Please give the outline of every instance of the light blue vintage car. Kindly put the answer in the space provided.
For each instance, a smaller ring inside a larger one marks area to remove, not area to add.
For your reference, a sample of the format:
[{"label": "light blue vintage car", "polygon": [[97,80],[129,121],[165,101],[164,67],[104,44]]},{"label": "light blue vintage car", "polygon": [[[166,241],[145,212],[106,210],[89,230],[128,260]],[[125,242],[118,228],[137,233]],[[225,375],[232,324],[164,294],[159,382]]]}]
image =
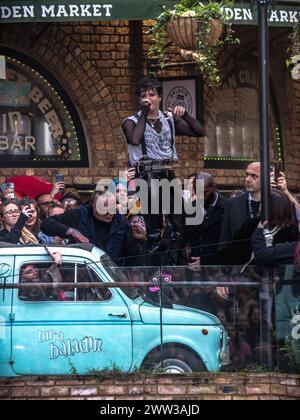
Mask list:
[{"label": "light blue vintage car", "polygon": [[[27,289],[0,289],[0,376],[7,377],[22,375],[61,375],[73,373],[84,374],[115,368],[127,372],[133,372],[140,368],[163,369],[168,372],[180,373],[196,371],[219,371],[221,367],[229,362],[228,345],[228,335],[218,319],[214,315],[194,309],[177,305],[168,305],[160,310],[159,306],[146,299],[141,291],[135,288],[94,288],[86,289],[62,287],[64,282],[95,282],[108,283],[124,281],[124,275],[101,250],[90,245],[79,245],[67,247],[54,247],[63,255],[63,264],[59,271],[61,278],[53,280],[53,289],[40,288],[45,297],[39,298],[37,289],[33,289],[33,294]],[[0,248],[0,284],[24,282],[22,276],[38,269],[40,278],[52,279],[51,259],[44,248],[40,246],[27,247],[8,245]],[[160,318],[164,324],[161,329]]]}]

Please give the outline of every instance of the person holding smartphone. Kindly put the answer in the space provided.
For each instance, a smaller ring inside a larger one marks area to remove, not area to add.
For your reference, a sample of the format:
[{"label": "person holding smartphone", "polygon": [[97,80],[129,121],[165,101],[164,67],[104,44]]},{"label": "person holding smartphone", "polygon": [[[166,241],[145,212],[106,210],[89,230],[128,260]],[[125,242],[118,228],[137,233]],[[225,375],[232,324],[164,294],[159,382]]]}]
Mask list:
[{"label": "person holding smartphone", "polygon": [[50,208],[56,201],[55,198],[59,193],[63,195],[65,191],[65,188],[64,175],[56,175],[55,178],[55,182],[52,189],[50,193],[43,193],[34,198],[35,199],[39,207],[39,217],[41,221],[42,221],[47,218],[47,215]]},{"label": "person holding smartphone", "polygon": [[65,188],[64,175],[62,174],[58,174],[56,175],[55,176],[55,183],[54,185],[55,191],[53,190],[52,189],[51,194],[53,197],[54,198],[56,194],[55,195],[56,190],[62,194],[66,193],[65,192]]},{"label": "person holding smartphone", "polygon": [[32,213],[29,206],[25,206],[21,209],[18,203],[14,200],[8,200],[0,206],[0,241],[15,244],[38,244],[38,241],[34,235],[28,230],[26,226],[26,222],[32,217]]}]

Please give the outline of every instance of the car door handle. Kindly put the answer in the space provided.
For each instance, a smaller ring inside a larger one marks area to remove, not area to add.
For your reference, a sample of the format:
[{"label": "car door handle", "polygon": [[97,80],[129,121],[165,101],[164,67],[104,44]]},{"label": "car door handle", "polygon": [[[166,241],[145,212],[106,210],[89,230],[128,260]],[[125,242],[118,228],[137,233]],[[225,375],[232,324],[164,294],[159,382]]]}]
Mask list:
[{"label": "car door handle", "polygon": [[123,313],[112,313],[107,316],[111,317],[126,318],[127,318],[127,314]]}]

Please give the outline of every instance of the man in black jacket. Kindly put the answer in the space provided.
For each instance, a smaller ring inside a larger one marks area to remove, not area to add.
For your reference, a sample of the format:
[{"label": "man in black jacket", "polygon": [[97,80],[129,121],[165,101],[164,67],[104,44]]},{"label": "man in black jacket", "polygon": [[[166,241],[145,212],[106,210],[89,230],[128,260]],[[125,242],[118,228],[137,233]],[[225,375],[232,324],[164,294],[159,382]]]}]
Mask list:
[{"label": "man in black jacket", "polygon": [[218,264],[235,264],[239,265],[244,264],[250,260],[252,251],[251,241],[251,237],[256,228],[259,221],[258,216],[260,211],[261,199],[261,169],[259,161],[251,164],[247,167],[245,183],[246,192],[230,200],[227,207],[224,218],[221,233],[218,260]]},{"label": "man in black jacket", "polygon": [[141,232],[142,226],[133,226],[121,215],[116,212],[116,202],[115,195],[102,189],[94,193],[91,201],[91,205],[83,205],[78,209],[73,209],[66,212],[62,215],[48,218],[42,223],[41,228],[44,233],[50,236],[58,236],[62,238],[69,238],[71,243],[74,242],[84,243],[91,242],[108,254],[114,262],[120,266],[130,266],[143,265],[140,255],[145,253],[144,241],[141,237],[146,238],[146,231]]},{"label": "man in black jacket", "polygon": [[204,218],[202,224],[195,226],[186,226],[185,231],[186,240],[190,243],[192,249],[190,265],[196,264],[200,257],[201,261],[201,265],[212,265],[216,263],[215,258],[217,252],[224,215],[228,200],[224,198],[221,194],[217,192],[216,185],[212,176],[208,173],[200,173],[195,176],[194,184],[196,184],[197,180],[204,180]]}]

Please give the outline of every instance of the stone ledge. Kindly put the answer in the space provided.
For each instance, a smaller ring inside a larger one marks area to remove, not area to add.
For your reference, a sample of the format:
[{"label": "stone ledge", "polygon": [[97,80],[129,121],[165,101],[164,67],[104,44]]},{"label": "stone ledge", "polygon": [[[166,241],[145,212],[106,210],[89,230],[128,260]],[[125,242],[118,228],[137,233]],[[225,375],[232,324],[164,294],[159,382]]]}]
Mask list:
[{"label": "stone ledge", "polygon": [[240,373],[235,374],[211,373],[200,373],[188,375],[171,375],[159,374],[155,375],[137,374],[112,375],[100,373],[96,376],[56,376],[42,377],[34,376],[15,378],[0,378],[0,400],[27,399],[44,400],[48,399],[105,400],[184,400],[188,399],[195,400],[284,400],[288,399],[300,400],[300,375]]}]

